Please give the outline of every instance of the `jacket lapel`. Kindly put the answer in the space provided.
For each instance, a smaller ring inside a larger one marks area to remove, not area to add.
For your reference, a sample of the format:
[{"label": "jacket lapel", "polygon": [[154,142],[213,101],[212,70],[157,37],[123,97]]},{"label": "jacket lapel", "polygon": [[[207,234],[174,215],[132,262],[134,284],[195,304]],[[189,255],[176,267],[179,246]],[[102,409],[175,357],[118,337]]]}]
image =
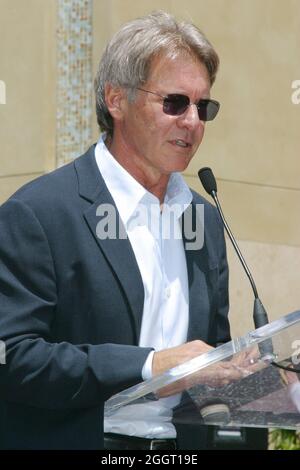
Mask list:
[{"label": "jacket lapel", "polygon": [[[87,153],[74,162],[78,178],[80,196],[91,203],[84,213],[84,217],[100,249],[114,272],[124,291],[131,309],[135,328],[137,343],[140,332],[144,301],[144,288],[140,273],[131,244],[128,238],[124,237],[125,231],[116,206],[113,199],[106,186],[97,166],[94,155],[95,146],[92,146]],[[99,231],[100,226],[103,228],[105,226],[117,233],[109,233],[107,238],[103,237],[103,231]],[[107,208],[113,219],[108,218],[108,212],[104,210]],[[112,224],[108,226],[107,223]]]},{"label": "jacket lapel", "polygon": [[[216,269],[211,264],[208,247],[209,243],[204,228],[205,227],[203,217],[200,217],[196,209],[196,205],[193,200],[191,204],[183,215],[182,220],[182,234],[184,243],[186,258],[188,276],[189,292],[189,323],[187,339],[189,341],[200,339],[204,341],[208,341],[209,329],[210,313],[213,307],[212,302],[213,302],[212,287],[214,283],[213,277],[216,273]],[[186,238],[186,233],[185,226],[188,216],[189,224],[192,219],[193,225],[193,231],[199,230],[203,230],[204,238],[204,242],[202,248],[198,249],[194,249],[188,248],[192,240]]]}]

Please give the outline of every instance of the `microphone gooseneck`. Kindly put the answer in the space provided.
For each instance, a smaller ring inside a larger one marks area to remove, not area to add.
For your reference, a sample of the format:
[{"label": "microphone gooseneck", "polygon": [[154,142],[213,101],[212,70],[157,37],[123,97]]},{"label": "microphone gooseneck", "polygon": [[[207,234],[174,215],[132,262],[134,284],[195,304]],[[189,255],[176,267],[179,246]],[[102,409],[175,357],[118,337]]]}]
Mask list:
[{"label": "microphone gooseneck", "polygon": [[[254,300],[253,317],[255,328],[259,328],[269,323],[267,313],[259,297],[255,283],[243,256],[230,229],[226,221],[217,196],[217,184],[211,168],[205,167],[198,171],[199,178],[205,190],[214,200],[224,226],[238,256],[247,275],[252,287],[255,299]],[[272,339],[270,338],[258,344],[258,347],[262,357],[273,365],[284,370],[296,373],[299,373],[299,369],[294,367],[288,367],[274,361],[275,355],[274,355]]]},{"label": "microphone gooseneck", "polygon": [[265,325],[269,323],[267,313],[260,299],[259,298],[257,289],[253,278],[248,267],[244,258],[229,227],[225,218],[220,204],[218,199],[217,192],[217,185],[216,180],[211,169],[206,166],[198,171],[198,175],[201,182],[206,192],[213,198],[217,208],[226,231],[244,269],[251,284],[252,289],[255,297],[254,302],[253,317],[255,328],[258,328]]}]

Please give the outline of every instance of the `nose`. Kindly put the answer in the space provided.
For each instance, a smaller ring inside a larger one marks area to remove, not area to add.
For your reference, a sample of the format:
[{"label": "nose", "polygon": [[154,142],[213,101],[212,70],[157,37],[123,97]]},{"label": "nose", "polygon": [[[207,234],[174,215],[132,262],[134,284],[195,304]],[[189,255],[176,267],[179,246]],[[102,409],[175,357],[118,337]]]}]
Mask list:
[{"label": "nose", "polygon": [[202,121],[199,120],[198,110],[196,105],[192,103],[191,103],[183,114],[178,117],[178,126],[183,128],[187,128],[190,130],[194,129],[198,127]]}]

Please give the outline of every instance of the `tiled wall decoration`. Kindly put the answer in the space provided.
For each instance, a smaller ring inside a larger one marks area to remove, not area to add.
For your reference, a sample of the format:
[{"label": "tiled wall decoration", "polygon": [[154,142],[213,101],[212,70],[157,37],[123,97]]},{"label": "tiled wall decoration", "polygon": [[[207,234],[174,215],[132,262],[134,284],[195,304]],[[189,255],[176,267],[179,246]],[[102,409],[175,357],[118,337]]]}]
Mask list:
[{"label": "tiled wall decoration", "polygon": [[57,0],[58,15],[57,28],[57,113],[56,146],[56,158],[57,166],[63,165],[84,152],[91,143],[92,137],[93,94],[92,59],[92,0]]}]

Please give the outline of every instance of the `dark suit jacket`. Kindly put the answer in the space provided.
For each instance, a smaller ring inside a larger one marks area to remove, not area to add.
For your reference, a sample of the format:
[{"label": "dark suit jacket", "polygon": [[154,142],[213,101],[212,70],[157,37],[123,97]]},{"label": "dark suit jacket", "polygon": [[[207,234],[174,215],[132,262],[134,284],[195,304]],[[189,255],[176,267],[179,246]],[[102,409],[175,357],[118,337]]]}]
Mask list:
[{"label": "dark suit jacket", "polygon": [[[32,449],[100,449],[103,444],[103,403],[113,394],[142,380],[141,369],[151,348],[138,348],[144,297],[143,284],[129,239],[99,240],[96,235],[96,228],[99,218],[95,213],[100,204],[114,203],[96,164],[93,145],[88,152],[71,163],[24,186],[0,208],[0,339],[5,340],[7,351],[7,363],[0,366],[0,389],[1,407],[0,444],[1,448]],[[195,193],[192,206],[201,202],[205,207],[205,244],[201,250],[186,252],[190,294],[189,340],[198,338],[212,344],[229,340],[227,278],[227,267],[223,231],[215,208]]]}]

